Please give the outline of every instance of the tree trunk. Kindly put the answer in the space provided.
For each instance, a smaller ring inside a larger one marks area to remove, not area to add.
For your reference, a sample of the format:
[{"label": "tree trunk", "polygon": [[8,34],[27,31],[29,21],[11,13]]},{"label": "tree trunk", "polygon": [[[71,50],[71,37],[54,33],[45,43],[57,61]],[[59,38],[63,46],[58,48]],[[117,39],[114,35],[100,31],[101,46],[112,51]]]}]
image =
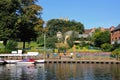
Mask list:
[{"label": "tree trunk", "polygon": [[120,62],[120,55],[118,55],[118,59]]},{"label": "tree trunk", "polygon": [[3,43],[3,44],[6,48],[7,42],[7,40],[4,40]]},{"label": "tree trunk", "polygon": [[25,51],[25,41],[23,41],[23,54]]},{"label": "tree trunk", "polygon": [[116,58],[118,61],[119,59],[119,55],[117,53]]}]

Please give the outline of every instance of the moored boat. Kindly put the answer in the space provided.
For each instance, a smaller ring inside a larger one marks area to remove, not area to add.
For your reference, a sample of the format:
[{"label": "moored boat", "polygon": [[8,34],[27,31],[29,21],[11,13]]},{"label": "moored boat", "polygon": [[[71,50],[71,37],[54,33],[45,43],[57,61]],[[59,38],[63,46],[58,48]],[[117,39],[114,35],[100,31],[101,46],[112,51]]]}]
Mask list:
[{"label": "moored boat", "polygon": [[8,64],[7,63],[7,62],[3,60],[0,60],[0,65]]},{"label": "moored boat", "polygon": [[45,63],[45,60],[43,59],[38,59],[40,60],[35,60],[35,63]]},{"label": "moored boat", "polygon": [[7,64],[14,64],[20,61],[21,60],[5,60]]},{"label": "moored boat", "polygon": [[33,59],[23,59],[25,60],[18,61],[17,64],[31,64],[35,63],[35,60]]}]

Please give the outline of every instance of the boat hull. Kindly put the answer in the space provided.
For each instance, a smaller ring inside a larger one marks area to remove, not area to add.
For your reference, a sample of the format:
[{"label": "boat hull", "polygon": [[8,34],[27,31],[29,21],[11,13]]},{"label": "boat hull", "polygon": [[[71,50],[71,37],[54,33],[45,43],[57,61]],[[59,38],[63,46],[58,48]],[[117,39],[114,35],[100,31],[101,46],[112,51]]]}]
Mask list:
[{"label": "boat hull", "polygon": [[17,64],[34,64],[36,62],[17,62]]},{"label": "boat hull", "polygon": [[21,60],[4,60],[9,64],[14,64],[20,61]]},{"label": "boat hull", "polygon": [[5,61],[0,61],[0,65],[3,65],[8,63]]},{"label": "boat hull", "polygon": [[45,60],[35,60],[36,63],[45,63]]}]

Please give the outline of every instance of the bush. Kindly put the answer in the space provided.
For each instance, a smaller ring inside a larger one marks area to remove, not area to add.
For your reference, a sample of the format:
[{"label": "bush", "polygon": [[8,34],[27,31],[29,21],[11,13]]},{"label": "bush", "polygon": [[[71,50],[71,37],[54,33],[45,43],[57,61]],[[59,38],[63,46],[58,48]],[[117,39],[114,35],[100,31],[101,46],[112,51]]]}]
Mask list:
[{"label": "bush", "polygon": [[10,52],[17,49],[18,48],[16,48],[18,44],[17,43],[17,42],[13,40],[9,40],[6,46],[6,51],[9,52]]},{"label": "bush", "polygon": [[117,61],[118,60],[120,59],[120,47],[116,49],[112,52],[112,56],[116,57]]},{"label": "bush", "polygon": [[113,46],[112,45],[108,43],[105,43],[101,45],[102,50],[107,52],[112,50],[113,48]]},{"label": "bush", "polygon": [[39,44],[39,46],[44,45],[44,36],[39,36],[37,39],[37,44]]},{"label": "bush", "polygon": [[61,52],[65,53],[66,52],[66,48],[64,47],[60,47],[58,50],[58,52]]}]

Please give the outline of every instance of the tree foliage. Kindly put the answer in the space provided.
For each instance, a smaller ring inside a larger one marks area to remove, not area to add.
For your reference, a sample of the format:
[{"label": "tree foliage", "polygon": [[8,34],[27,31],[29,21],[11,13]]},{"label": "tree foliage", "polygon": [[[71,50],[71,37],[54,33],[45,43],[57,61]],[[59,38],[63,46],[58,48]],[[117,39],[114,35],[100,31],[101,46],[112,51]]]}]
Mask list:
[{"label": "tree foliage", "polygon": [[106,30],[107,31],[101,31],[100,29],[96,29],[98,30],[94,30],[96,31],[94,32],[92,37],[94,44],[96,47],[100,47],[102,44],[106,43],[110,43],[110,32]]},{"label": "tree foliage", "polygon": [[68,39],[67,40],[67,44],[68,44],[70,48],[72,48],[74,44],[74,41],[76,41],[78,37],[78,33],[74,31],[72,31],[72,33]]},{"label": "tree foliage", "polygon": [[111,53],[117,58],[115,59],[119,60],[120,58],[120,47],[116,49]]},{"label": "tree foliage", "polygon": [[112,45],[108,43],[105,43],[101,45],[102,50],[107,52],[112,51],[113,47]]},{"label": "tree foliage", "polygon": [[36,39],[37,35],[37,31],[40,31],[42,28],[44,22],[41,17],[41,15],[42,7],[36,4],[36,1],[38,0],[0,0],[0,40],[4,41],[4,45],[6,45],[7,41],[7,40],[12,39],[18,39],[24,43],[23,48],[25,48],[25,42],[28,42],[32,40]]},{"label": "tree foliage", "polygon": [[18,45],[16,41],[12,40],[8,40],[6,47],[6,49],[9,53],[10,52],[14,50],[16,50]]},{"label": "tree foliage", "polygon": [[68,21],[60,19],[52,19],[48,21],[46,26],[48,30],[47,34],[50,36],[57,35],[55,34],[59,31],[63,33],[64,33],[71,30],[76,31],[80,33],[82,33],[84,31],[84,27],[82,23],[74,21]]},{"label": "tree foliage", "polygon": [[16,34],[18,31],[16,26],[15,25],[15,24],[17,20],[17,10],[18,10],[20,6],[18,0],[0,0],[0,40],[5,41],[3,43],[6,47],[7,41],[8,39],[15,38],[17,34]]},{"label": "tree foliage", "polygon": [[23,48],[25,48],[25,42],[28,42],[32,40],[36,39],[37,35],[37,31],[36,33],[37,29],[39,31],[41,28],[43,24],[43,22],[41,18],[41,13],[42,7],[35,4],[36,0],[20,0],[20,7],[18,11],[18,18],[16,26],[17,24],[19,32],[18,34],[18,38],[23,42]]},{"label": "tree foliage", "polygon": [[55,48],[56,48],[55,42],[56,44],[57,40],[57,37],[55,36],[51,37],[48,37],[46,41],[46,47],[48,48],[52,48],[50,49]]},{"label": "tree foliage", "polygon": [[44,45],[44,35],[40,35],[42,36],[37,37],[37,44],[39,44],[39,47],[43,47]]}]

